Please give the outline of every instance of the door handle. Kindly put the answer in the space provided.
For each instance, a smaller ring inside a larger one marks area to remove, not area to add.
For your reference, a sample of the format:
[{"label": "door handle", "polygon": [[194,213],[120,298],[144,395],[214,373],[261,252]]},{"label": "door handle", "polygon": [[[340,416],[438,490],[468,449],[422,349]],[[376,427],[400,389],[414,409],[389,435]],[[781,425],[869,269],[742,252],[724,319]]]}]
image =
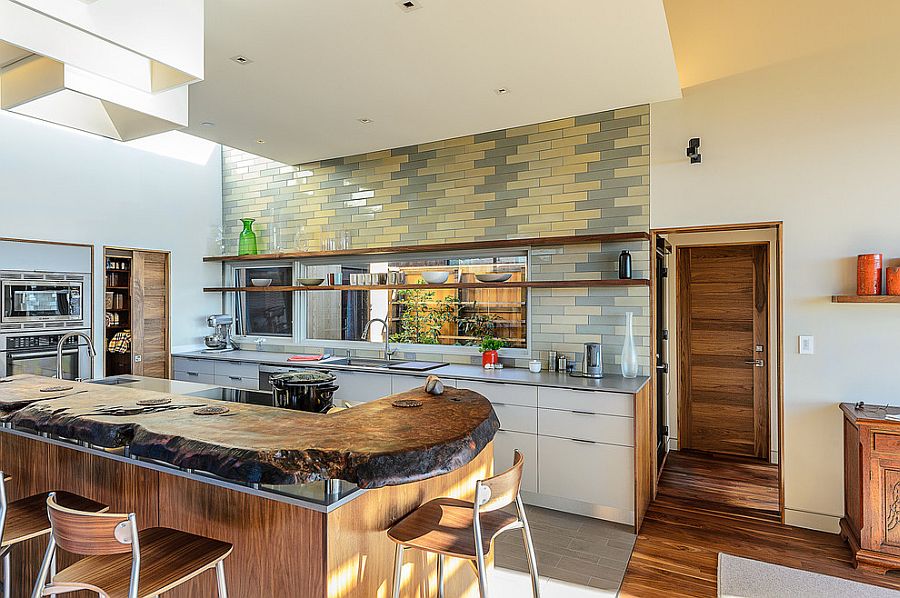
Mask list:
[{"label": "door handle", "polygon": [[747,360],[746,359],[745,364],[752,365],[756,367],[765,367],[765,361],[761,359],[756,359],[754,360]]}]

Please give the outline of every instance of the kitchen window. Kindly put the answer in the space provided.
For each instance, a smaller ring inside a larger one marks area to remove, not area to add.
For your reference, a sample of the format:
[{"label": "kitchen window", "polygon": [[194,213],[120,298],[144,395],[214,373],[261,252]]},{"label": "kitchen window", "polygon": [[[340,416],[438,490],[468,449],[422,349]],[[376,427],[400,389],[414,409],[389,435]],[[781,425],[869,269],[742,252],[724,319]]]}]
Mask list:
[{"label": "kitchen window", "polygon": [[[236,294],[236,334],[248,336],[283,337],[293,338],[294,324],[294,292],[242,292]],[[234,285],[239,287],[264,286],[270,280],[270,286],[293,286],[293,265],[286,265],[259,267],[237,267],[233,269]]]}]

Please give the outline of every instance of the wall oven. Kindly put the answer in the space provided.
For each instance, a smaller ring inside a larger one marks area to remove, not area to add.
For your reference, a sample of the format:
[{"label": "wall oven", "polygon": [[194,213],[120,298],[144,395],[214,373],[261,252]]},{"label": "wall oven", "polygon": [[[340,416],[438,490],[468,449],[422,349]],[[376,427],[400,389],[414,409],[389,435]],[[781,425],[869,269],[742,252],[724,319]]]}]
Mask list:
[{"label": "wall oven", "polygon": [[23,277],[19,279],[3,279],[0,284],[0,321],[4,324],[40,323],[57,322],[67,324],[83,321],[83,281],[69,280],[28,279]]},{"label": "wall oven", "polygon": [[[49,377],[56,377],[57,346],[60,339],[67,332],[36,332],[34,333],[22,333],[0,334],[0,377],[22,374],[31,374]],[[67,340],[63,352],[63,377],[69,380],[91,378],[89,352],[84,340],[76,336]],[[89,334],[90,330],[82,330]]]}]

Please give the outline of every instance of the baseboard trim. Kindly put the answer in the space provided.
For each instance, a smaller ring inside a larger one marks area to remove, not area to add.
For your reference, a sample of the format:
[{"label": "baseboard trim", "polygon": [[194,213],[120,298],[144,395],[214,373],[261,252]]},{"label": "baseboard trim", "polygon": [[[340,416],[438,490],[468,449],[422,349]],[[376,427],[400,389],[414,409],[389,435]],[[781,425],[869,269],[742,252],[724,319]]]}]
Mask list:
[{"label": "baseboard trim", "polygon": [[793,509],[785,508],[784,513],[784,518],[785,524],[793,526],[816,530],[831,533],[840,533],[840,516],[836,516]]},{"label": "baseboard trim", "polygon": [[619,509],[612,507],[597,505],[574,500],[521,491],[522,498],[524,503],[555,510],[634,526],[634,512]]}]

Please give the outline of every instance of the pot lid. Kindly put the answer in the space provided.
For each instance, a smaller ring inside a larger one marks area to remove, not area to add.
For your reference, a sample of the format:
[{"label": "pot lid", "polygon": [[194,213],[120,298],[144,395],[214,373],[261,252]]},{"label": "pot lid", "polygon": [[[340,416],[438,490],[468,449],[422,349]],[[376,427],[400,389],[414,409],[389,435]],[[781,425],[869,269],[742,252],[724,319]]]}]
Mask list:
[{"label": "pot lid", "polygon": [[333,382],[336,378],[332,373],[320,370],[302,370],[300,371],[282,373],[271,376],[270,381],[286,384],[293,384],[300,385],[307,384],[312,385]]}]

